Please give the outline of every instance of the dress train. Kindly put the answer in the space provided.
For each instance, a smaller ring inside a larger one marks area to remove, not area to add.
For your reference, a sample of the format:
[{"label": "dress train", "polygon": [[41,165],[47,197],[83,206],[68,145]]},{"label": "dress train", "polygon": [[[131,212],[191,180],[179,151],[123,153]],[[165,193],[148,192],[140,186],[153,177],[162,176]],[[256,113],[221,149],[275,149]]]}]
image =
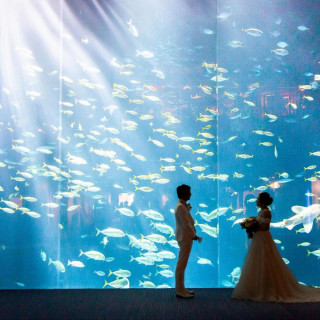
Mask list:
[{"label": "dress train", "polygon": [[[243,266],[239,280],[232,294],[232,298],[257,301],[272,302],[313,302],[320,301],[320,289],[310,287],[300,284],[283,260],[268,229],[267,231],[257,231],[254,235]],[[268,219],[260,218],[260,220],[270,220]]]}]

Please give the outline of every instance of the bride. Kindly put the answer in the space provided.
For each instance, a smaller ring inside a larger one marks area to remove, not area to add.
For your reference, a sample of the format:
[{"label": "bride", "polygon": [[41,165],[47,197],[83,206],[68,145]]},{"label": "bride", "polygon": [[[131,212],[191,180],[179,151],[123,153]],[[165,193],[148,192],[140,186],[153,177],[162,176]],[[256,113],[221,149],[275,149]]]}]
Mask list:
[{"label": "bride", "polygon": [[250,247],[246,256],[239,280],[232,294],[232,298],[268,302],[311,302],[320,301],[320,290],[300,284],[283,260],[273,240],[269,230],[271,219],[271,213],[268,207],[272,204],[273,199],[267,192],[259,193],[257,200],[257,206],[262,208],[257,217],[259,224],[258,230],[254,234]]}]

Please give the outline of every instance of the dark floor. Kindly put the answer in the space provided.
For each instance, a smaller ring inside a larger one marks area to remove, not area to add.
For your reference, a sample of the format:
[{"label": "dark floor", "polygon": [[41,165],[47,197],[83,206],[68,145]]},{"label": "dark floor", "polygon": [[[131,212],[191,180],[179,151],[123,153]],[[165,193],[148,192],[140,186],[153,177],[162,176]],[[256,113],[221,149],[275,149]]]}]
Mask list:
[{"label": "dark floor", "polygon": [[0,320],[15,319],[123,319],[222,319],[235,319],[239,320],[246,319],[260,320],[265,319],[302,319],[306,320],[313,319],[320,319],[320,303],[281,304],[273,303],[261,303],[246,301],[239,301],[230,299],[232,289],[197,289],[193,299],[187,300],[176,298],[174,289],[125,289],[121,290],[111,289],[105,290],[86,289],[78,290],[0,290]]}]

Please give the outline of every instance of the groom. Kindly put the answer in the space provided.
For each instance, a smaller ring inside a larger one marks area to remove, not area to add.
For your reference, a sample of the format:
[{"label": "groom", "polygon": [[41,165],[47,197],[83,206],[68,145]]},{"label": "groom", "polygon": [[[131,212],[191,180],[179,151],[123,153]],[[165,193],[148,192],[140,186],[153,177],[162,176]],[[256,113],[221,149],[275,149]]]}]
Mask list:
[{"label": "groom", "polygon": [[190,186],[182,184],[184,185],[177,187],[177,195],[179,199],[176,205],[175,211],[176,229],[176,233],[175,237],[178,243],[180,249],[177,263],[175,272],[175,276],[176,296],[180,298],[193,298],[194,292],[186,289],[184,283],[184,275],[191,249],[192,248],[193,240],[197,240],[201,243],[202,238],[196,235],[196,231],[194,225],[194,221],[189,211],[189,207],[191,211],[191,206],[186,203],[190,199],[191,195],[191,190]]}]

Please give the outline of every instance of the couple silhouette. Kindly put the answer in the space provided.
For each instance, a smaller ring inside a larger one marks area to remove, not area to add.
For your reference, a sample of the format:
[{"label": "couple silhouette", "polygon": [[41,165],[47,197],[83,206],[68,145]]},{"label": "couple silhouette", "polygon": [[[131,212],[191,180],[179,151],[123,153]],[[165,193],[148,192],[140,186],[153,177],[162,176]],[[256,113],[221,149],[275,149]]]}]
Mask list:
[{"label": "couple silhouette", "polygon": [[[269,207],[273,202],[273,198],[266,192],[261,192],[258,197],[256,204],[261,210],[257,216],[258,226],[254,233],[248,252],[245,259],[239,280],[232,294],[232,298],[236,299],[266,302],[320,302],[320,289],[303,285],[298,282],[295,277],[282,258],[269,231],[271,220],[271,212]],[[177,191],[178,201],[175,208],[176,232],[176,239],[180,248],[175,273],[175,279],[176,297],[186,299],[190,299],[194,297],[194,292],[185,288],[184,281],[184,276],[190,253],[193,245],[193,241],[197,240],[201,242],[202,238],[196,235],[196,231],[194,225],[194,221],[190,213],[191,207],[187,203],[191,196],[191,187],[183,184],[177,187]]]}]

